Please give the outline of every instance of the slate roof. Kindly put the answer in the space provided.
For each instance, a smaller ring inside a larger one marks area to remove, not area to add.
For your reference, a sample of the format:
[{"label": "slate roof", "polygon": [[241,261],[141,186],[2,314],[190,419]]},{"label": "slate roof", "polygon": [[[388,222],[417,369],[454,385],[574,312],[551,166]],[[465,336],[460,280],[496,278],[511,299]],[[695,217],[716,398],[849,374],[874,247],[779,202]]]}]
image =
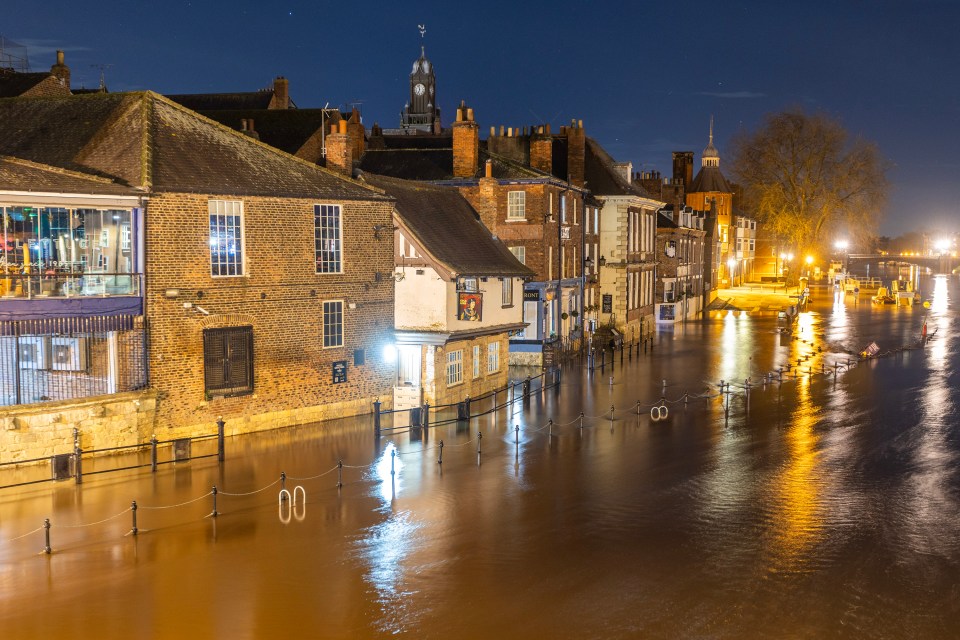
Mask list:
[{"label": "slate roof", "polygon": [[456,188],[444,187],[368,174],[364,174],[363,179],[396,199],[395,208],[402,221],[428,253],[458,275],[487,276],[532,277],[536,274],[518,261],[502,242],[496,238],[481,222],[478,215]]},{"label": "slate roof", "polygon": [[77,172],[104,177],[146,191],[268,196],[352,200],[378,200],[386,197],[360,182],[336,174],[294,157],[208,119],[154,92],[95,94],[57,98],[12,98],[0,100],[0,153]]},{"label": "slate roof", "polygon": [[201,94],[185,94],[167,95],[166,97],[175,102],[195,111],[234,110],[267,109],[273,97],[274,93],[272,89],[265,89],[254,92],[219,93]]},{"label": "slate roof", "polygon": [[105,178],[101,178],[7,156],[0,156],[0,190],[10,190],[52,193],[79,193],[105,195],[137,195],[143,193],[132,187],[123,185]]},{"label": "slate roof", "polygon": [[634,196],[654,200],[659,199],[647,193],[639,184],[627,181],[625,177],[616,169],[614,160],[602,147],[596,140],[587,136],[585,148],[585,161],[584,174],[587,186],[592,193],[597,196]]},{"label": "slate roof", "polygon": [[53,75],[49,72],[37,72],[23,73],[7,71],[0,73],[0,98],[13,97],[19,96]]},{"label": "slate roof", "polygon": [[254,119],[254,128],[263,142],[291,154],[296,154],[309,138],[319,131],[323,125],[329,126],[331,119],[329,113],[324,116],[322,109],[257,109],[201,110],[201,114],[233,129],[238,129],[243,119]]},{"label": "slate roof", "polygon": [[688,194],[693,193],[705,193],[710,192],[733,193],[733,190],[717,166],[705,166],[697,173],[687,191]]},{"label": "slate roof", "polygon": [[[431,181],[440,181],[457,179],[453,176],[453,151],[451,146],[436,148],[445,138],[447,145],[452,145],[452,136],[385,136],[388,149],[366,149],[358,167],[365,172],[408,180]],[[491,160],[493,177],[500,180],[508,180],[552,178],[553,176],[487,151],[485,141],[481,141],[479,150],[478,169],[472,178],[481,178],[485,173],[485,161]],[[409,146],[405,148],[388,148],[402,141],[406,141]]]}]

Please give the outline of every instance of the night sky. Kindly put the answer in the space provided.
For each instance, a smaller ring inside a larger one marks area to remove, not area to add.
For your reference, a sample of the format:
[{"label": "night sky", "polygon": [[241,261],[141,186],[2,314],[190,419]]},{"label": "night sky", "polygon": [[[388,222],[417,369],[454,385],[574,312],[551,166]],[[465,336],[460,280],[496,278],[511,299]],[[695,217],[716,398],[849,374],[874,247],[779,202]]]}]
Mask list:
[{"label": "night sky", "polygon": [[730,136],[741,127],[754,128],[765,113],[792,107],[824,111],[841,121],[850,132],[875,141],[891,164],[891,198],[879,230],[897,236],[918,223],[932,231],[960,231],[960,159],[960,88],[955,67],[960,60],[960,3],[955,0],[840,0],[793,3],[700,1],[556,2],[310,2],[188,2],[5,0],[0,35],[27,46],[32,69],[48,70],[57,48],[64,48],[75,86],[96,87],[103,64],[110,91],[150,89],[162,93],[250,91],[267,87],[278,74],[289,78],[292,98],[300,108],[360,104],[365,124],[396,127],[408,94],[408,75],[422,43],[417,24],[426,24],[425,49],[436,69],[439,103],[446,126],[461,98],[474,108],[484,138],[492,125],[523,126],[547,121],[557,127],[575,118],[619,161],[632,161],[636,170],[670,172],[672,150],[694,150],[698,156],[706,144],[710,115],[715,115],[716,143],[724,160]]}]

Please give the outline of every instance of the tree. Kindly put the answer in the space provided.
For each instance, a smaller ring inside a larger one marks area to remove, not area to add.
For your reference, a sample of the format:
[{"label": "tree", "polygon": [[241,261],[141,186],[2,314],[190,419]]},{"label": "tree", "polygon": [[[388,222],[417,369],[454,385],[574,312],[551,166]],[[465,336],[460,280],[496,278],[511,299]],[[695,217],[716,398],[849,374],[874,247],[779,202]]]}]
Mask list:
[{"label": "tree", "polygon": [[826,249],[837,238],[849,239],[851,247],[865,247],[875,232],[886,200],[887,182],[885,175],[887,164],[874,144],[858,137],[852,139],[842,125],[823,114],[807,115],[799,109],[768,115],[756,133],[743,132],[733,139],[733,174],[743,191],[743,204],[746,211],[754,212],[762,223],[785,244],[801,252]]}]

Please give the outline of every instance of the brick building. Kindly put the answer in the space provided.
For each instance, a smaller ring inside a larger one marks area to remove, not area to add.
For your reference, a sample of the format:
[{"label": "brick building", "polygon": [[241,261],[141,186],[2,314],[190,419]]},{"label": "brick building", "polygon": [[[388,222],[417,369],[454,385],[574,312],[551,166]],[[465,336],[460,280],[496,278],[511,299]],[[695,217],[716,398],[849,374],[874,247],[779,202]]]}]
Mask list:
[{"label": "brick building", "polygon": [[657,218],[657,244],[656,252],[658,262],[656,288],[656,322],[668,324],[698,317],[704,308],[704,271],[706,247],[704,225],[707,216],[686,206],[677,211],[671,203],[659,211]]},{"label": "brick building", "polygon": [[70,83],[71,73],[69,68],[64,61],[64,53],[61,49],[56,54],[56,61],[49,72],[38,72],[18,71],[13,68],[0,67],[0,98],[23,96],[24,97],[44,97],[67,96],[71,95],[71,88]]},{"label": "brick building", "polygon": [[[4,186],[37,193],[25,199],[53,222],[24,226],[14,248],[39,268],[55,282],[72,282],[42,296],[15,295],[0,300],[0,310],[20,317],[137,314],[148,329],[148,388],[140,392],[155,399],[156,413],[137,435],[142,439],[209,430],[220,415],[234,433],[369,412],[372,400],[391,390],[395,367],[382,357],[383,348],[393,342],[393,242],[375,229],[392,227],[393,200],[376,189],[305,162],[205,118],[159,95],[147,93],[0,100],[0,155],[14,157],[24,184]],[[57,176],[59,194],[32,188],[36,173]],[[10,220],[29,219],[22,210],[5,210]],[[71,271],[59,273],[65,262]]]}]

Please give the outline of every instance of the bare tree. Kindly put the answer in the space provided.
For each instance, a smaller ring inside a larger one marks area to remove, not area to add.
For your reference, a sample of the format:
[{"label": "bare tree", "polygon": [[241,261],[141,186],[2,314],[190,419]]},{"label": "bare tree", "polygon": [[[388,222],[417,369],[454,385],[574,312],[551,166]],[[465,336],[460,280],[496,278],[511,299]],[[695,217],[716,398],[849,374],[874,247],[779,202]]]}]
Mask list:
[{"label": "bare tree", "polygon": [[799,251],[823,250],[837,238],[849,239],[852,247],[865,247],[875,232],[886,201],[887,182],[885,172],[888,166],[875,145],[860,138],[852,138],[838,122],[823,114],[808,115],[799,109],[768,115],[758,130],[737,135],[733,141],[733,175],[743,189],[744,209],[756,213],[762,223],[787,245]]}]

